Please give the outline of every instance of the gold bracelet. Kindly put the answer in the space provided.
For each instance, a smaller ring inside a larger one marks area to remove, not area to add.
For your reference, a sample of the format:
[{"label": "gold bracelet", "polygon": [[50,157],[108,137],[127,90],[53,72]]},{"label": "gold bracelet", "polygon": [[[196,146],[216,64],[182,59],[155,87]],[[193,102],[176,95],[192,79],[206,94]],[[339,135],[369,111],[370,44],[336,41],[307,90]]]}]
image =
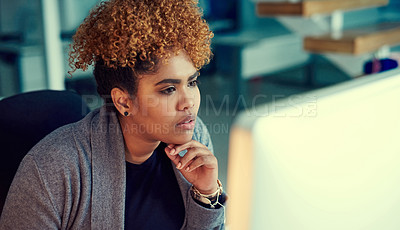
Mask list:
[{"label": "gold bracelet", "polygon": [[[192,197],[200,202],[205,204],[210,205],[211,208],[215,208],[215,205],[217,205],[219,200],[219,196],[223,193],[223,190],[222,183],[217,179],[218,188],[217,188],[216,192],[213,193],[208,195],[203,194],[196,188],[192,185],[191,190]],[[214,201],[215,199],[215,202],[211,202]]]}]

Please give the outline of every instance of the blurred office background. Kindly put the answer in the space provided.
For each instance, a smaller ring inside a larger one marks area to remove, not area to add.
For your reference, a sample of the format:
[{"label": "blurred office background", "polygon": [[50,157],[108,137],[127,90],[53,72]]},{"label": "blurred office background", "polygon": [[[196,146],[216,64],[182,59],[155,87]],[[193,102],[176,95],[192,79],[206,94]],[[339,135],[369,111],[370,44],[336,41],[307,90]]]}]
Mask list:
[{"label": "blurred office background", "polygon": [[[211,63],[202,70],[201,79],[202,104],[199,114],[207,125],[213,138],[215,153],[219,159],[221,180],[226,183],[227,173],[229,134],[231,125],[239,111],[264,103],[270,102],[315,89],[355,79],[365,75],[365,64],[375,58],[396,58],[396,52],[400,49],[395,42],[389,46],[383,46],[376,50],[357,54],[334,52],[311,52],[303,49],[304,37],[333,32],[337,26],[340,30],[373,25],[384,22],[400,21],[400,1],[392,0],[386,5],[317,14],[305,17],[300,15],[268,15],[258,16],[256,12],[256,0],[200,0],[199,4],[204,10],[204,15],[215,34],[213,45],[214,58]],[[82,95],[92,110],[103,104],[97,94],[94,79],[90,70],[74,73],[72,79],[68,74],[68,47],[75,30],[98,0],[0,0],[0,99],[20,93],[42,89],[73,90]]]}]

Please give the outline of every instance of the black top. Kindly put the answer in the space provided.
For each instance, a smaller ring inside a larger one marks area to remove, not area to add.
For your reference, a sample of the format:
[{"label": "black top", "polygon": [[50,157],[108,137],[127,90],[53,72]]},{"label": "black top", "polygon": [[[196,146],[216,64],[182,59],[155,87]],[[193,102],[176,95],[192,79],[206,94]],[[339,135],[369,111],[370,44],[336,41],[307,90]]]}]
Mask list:
[{"label": "black top", "polygon": [[162,143],[154,152],[151,157],[139,165],[126,162],[126,189],[125,229],[144,229],[148,230],[155,229],[161,229],[165,230],[174,229],[179,229],[182,227],[185,213],[183,200],[177,180],[174,173],[170,159],[165,155],[164,148],[165,147]]}]

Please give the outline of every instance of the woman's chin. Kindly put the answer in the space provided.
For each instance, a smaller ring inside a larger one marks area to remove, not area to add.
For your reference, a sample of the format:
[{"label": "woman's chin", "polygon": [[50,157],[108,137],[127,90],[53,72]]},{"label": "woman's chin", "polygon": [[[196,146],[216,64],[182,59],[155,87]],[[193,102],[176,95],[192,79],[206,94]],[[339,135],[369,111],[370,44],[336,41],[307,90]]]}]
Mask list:
[{"label": "woman's chin", "polygon": [[172,144],[179,145],[184,144],[192,140],[193,134],[194,133],[188,133],[184,134],[176,135],[172,137],[168,137],[168,140],[162,142],[164,142],[168,144]]}]

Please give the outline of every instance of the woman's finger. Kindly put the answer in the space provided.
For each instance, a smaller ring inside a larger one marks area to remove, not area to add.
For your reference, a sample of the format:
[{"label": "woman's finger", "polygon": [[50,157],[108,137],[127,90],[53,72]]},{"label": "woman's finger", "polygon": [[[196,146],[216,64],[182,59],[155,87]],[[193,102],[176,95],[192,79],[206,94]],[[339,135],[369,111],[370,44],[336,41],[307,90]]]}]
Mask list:
[{"label": "woman's finger", "polygon": [[185,167],[185,171],[190,172],[191,172],[198,168],[202,166],[204,166],[208,168],[215,168],[217,165],[217,160],[214,155],[206,155],[196,158],[190,163]]},{"label": "woman's finger", "polygon": [[181,157],[178,155],[171,155],[170,153],[171,149],[167,147],[164,149],[167,154],[166,154],[168,157],[175,165],[176,167],[179,164],[180,160]]},{"label": "woman's finger", "polygon": [[184,150],[195,147],[203,147],[207,148],[204,145],[194,140],[192,140],[184,144],[180,145],[174,145],[171,149],[171,150],[170,154],[174,155],[178,154]]},{"label": "woman's finger", "polygon": [[[181,156],[180,163],[181,163],[178,168],[178,169],[182,169],[185,168],[190,161],[195,159],[196,158],[206,155],[210,155],[211,153],[208,149],[195,147],[193,147],[189,149],[188,148],[186,153],[182,158]],[[177,156],[179,156],[178,154]]]}]

